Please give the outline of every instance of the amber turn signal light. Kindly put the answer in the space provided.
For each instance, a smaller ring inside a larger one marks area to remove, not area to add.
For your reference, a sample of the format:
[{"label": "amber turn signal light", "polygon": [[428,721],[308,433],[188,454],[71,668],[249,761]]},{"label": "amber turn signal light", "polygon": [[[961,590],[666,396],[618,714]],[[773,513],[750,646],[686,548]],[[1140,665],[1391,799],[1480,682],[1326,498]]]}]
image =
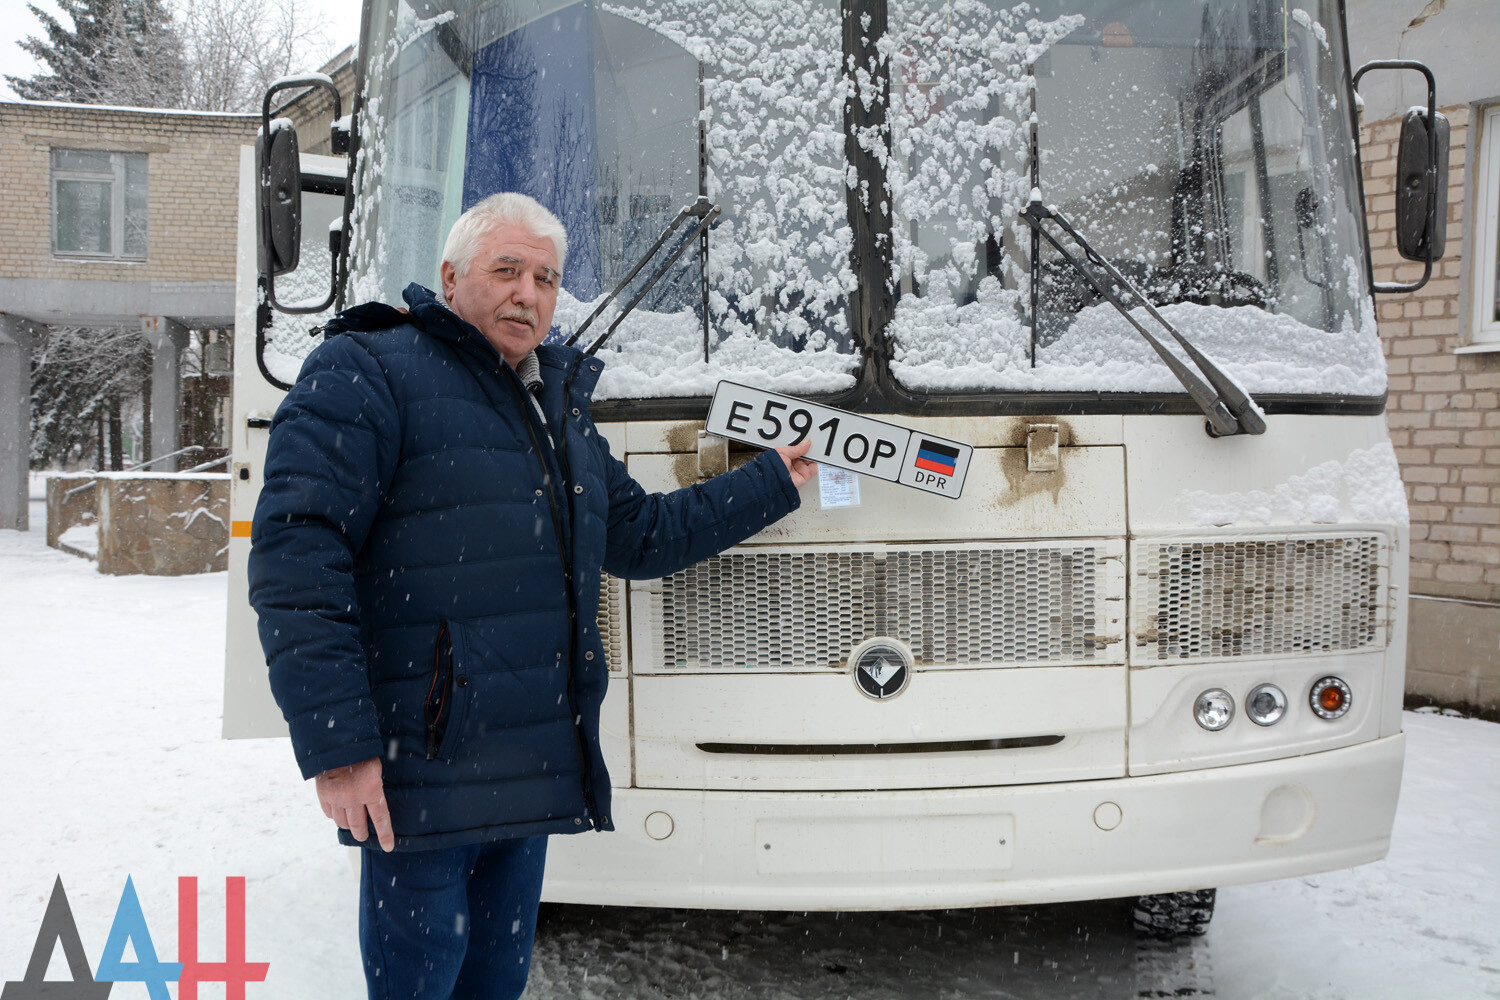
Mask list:
[{"label": "amber turn signal light", "polygon": [[1326,720],[1332,720],[1342,717],[1348,710],[1352,700],[1349,686],[1342,679],[1335,676],[1326,676],[1315,682],[1311,688],[1309,700],[1313,713]]}]

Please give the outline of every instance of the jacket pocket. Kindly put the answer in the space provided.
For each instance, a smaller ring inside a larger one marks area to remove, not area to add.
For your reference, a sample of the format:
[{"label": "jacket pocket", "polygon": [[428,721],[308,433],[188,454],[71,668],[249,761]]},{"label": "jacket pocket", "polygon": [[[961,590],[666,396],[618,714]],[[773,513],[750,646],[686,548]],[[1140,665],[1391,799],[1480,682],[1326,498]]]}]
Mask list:
[{"label": "jacket pocket", "polygon": [[467,651],[462,629],[443,619],[434,646],[434,663],[424,707],[424,719],[426,734],[426,759],[451,763],[455,756],[468,713],[470,698],[469,678],[466,672]]}]

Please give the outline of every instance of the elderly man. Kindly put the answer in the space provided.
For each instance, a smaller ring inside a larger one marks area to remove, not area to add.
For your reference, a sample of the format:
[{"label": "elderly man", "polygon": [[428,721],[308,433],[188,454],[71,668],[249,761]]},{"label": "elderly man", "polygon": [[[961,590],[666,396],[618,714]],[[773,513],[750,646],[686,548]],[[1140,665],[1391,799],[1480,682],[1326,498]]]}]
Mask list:
[{"label": "elderly man", "polygon": [[551,213],[525,195],[499,193],[477,204],[454,223],[441,264],[442,299],[415,283],[404,292],[409,312],[374,303],[345,311],[328,326],[331,337],[311,354],[272,423],[262,491],[254,522],[249,584],[275,695],[288,723],[298,763],[345,844],[363,844],[360,935],[370,997],[517,997],[526,983],[548,834],[610,829],[610,784],[599,744],[599,712],[608,676],[596,620],[601,569],[627,579],[665,576],[743,540],[799,505],[798,489],[817,471],[802,447],[772,452],[702,485],[649,496],[633,481],[592,423],[587,408],[603,364],[572,349],[541,344],[549,331],[566,255],[565,230]]}]

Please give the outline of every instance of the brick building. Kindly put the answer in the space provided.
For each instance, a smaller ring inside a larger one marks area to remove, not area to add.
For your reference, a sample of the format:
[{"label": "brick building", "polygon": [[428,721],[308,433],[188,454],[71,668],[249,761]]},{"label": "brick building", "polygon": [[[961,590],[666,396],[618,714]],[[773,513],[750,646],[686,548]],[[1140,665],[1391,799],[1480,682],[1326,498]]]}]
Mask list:
[{"label": "brick building", "polygon": [[[0,200],[7,208],[0,222],[0,528],[27,528],[26,478],[30,436],[30,355],[38,325],[139,327],[153,347],[151,410],[158,415],[182,413],[181,356],[191,331],[232,327],[234,313],[239,149],[254,142],[260,114],[230,114],[15,101],[0,103]],[[275,113],[292,116],[308,153],[328,153],[332,103],[325,90],[289,92]],[[322,67],[340,89],[344,115],[351,112],[356,67],[349,47]],[[179,448],[179,420],[157,419],[151,422],[150,454],[163,455]],[[170,460],[154,467],[160,472],[174,468]]]},{"label": "brick building", "polygon": [[[286,93],[290,99],[273,113],[290,117],[298,131],[300,151],[308,154],[332,155],[329,126],[334,119],[332,98],[326,89],[316,88],[308,91]],[[356,80],[355,50],[351,45],[333,57],[319,71],[329,76],[340,95],[342,116],[350,116],[353,111],[353,98]]]},{"label": "brick building", "polygon": [[[1409,497],[1412,537],[1408,693],[1447,703],[1464,703],[1490,711],[1500,708],[1500,367],[1500,116],[1500,74],[1490,50],[1500,31],[1500,7],[1485,0],[1454,0],[1435,6],[1422,0],[1351,0],[1349,30],[1353,62],[1398,57],[1424,61],[1436,72],[1439,107],[1451,122],[1447,248],[1429,283],[1415,294],[1380,296],[1376,307],[1390,375],[1387,419]],[[1362,82],[1364,183],[1376,280],[1409,282],[1421,277],[1422,266],[1403,261],[1394,247],[1395,154],[1401,119],[1408,107],[1426,103],[1425,84],[1415,72],[1374,72]]]},{"label": "brick building", "polygon": [[[159,414],[178,414],[181,406],[180,363],[190,330],[229,327],[233,322],[238,147],[253,142],[259,116],[24,102],[0,102],[0,202],[7,207],[0,221],[0,528],[27,528],[26,476],[30,437],[30,354],[38,325],[138,326],[153,347],[152,411]],[[152,422],[151,453],[161,456],[179,447],[177,419],[158,419]]]}]

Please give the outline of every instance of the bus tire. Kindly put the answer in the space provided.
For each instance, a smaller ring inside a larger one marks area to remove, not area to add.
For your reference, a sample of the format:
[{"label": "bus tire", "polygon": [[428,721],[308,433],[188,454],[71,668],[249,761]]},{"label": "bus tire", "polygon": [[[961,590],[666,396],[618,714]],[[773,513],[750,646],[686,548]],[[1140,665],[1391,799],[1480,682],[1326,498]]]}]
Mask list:
[{"label": "bus tire", "polygon": [[1135,901],[1133,909],[1133,922],[1136,933],[1145,937],[1168,939],[1183,936],[1200,936],[1205,933],[1214,913],[1217,889],[1198,890],[1139,896]]}]

